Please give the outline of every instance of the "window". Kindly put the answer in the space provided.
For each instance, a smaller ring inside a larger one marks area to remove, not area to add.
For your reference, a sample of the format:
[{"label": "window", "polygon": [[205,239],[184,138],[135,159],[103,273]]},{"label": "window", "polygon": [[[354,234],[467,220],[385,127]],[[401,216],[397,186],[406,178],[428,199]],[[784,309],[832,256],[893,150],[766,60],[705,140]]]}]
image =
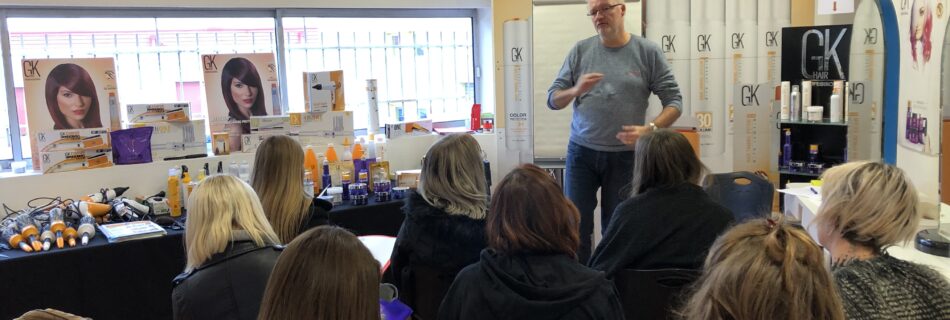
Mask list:
[{"label": "window", "polygon": [[[203,76],[200,61],[200,54],[224,53],[275,52],[274,18],[8,18],[13,64],[13,79],[17,94],[17,106],[21,129],[20,133],[24,158],[31,156],[26,126],[21,60],[28,58],[68,58],[111,57],[115,58],[120,104],[189,101],[193,107],[192,114],[193,118],[206,118],[204,106]],[[125,119],[125,108],[120,108]]]},{"label": "window", "polygon": [[302,72],[344,70],[344,94],[347,110],[354,110],[355,128],[366,128],[368,124],[366,79],[376,79],[381,123],[400,121],[396,113],[402,113],[405,121],[428,118],[438,121],[463,119],[468,117],[469,108],[474,102],[474,84],[473,31],[471,18],[339,18],[292,17],[283,19],[288,100],[291,111],[302,111],[304,106]]},{"label": "window", "polygon": [[[0,85],[4,86],[0,88],[0,101],[3,101],[2,106],[4,107],[0,107],[0,160],[8,160],[13,159],[13,139],[18,138],[17,133],[17,128],[15,127],[11,129],[10,113],[8,109],[6,101],[7,97],[5,82],[1,76],[0,78]],[[0,75],[2,75],[4,71],[2,63],[0,66]]]}]

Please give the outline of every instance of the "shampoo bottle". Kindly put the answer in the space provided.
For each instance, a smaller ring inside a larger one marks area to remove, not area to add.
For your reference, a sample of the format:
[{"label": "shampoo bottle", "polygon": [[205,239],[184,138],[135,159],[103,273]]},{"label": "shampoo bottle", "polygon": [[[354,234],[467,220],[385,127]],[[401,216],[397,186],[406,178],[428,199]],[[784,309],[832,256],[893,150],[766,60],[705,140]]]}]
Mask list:
[{"label": "shampoo bottle", "polygon": [[799,85],[792,85],[790,96],[790,120],[794,122],[802,121],[801,120],[802,111],[801,106],[801,102],[799,90]]},{"label": "shampoo bottle", "polygon": [[181,195],[180,197],[181,190],[178,169],[174,167],[168,170],[167,189],[167,194],[166,194],[172,217],[179,217],[181,214]]},{"label": "shampoo bottle", "polygon": [[838,123],[842,122],[843,118],[843,113],[842,98],[838,87],[835,87],[829,99],[830,122],[834,123]]}]

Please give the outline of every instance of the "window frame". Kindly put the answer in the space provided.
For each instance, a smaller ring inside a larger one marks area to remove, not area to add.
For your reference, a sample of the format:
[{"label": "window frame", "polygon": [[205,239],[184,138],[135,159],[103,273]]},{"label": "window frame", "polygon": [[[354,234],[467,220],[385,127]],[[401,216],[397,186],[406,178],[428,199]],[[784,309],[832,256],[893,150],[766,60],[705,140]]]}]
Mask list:
[{"label": "window frame", "polygon": [[[0,7],[0,50],[2,54],[4,89],[6,93],[6,100],[9,125],[12,133],[19,128],[12,62],[12,57],[8,24],[8,18],[165,18],[270,18],[274,20],[275,44],[275,61],[278,66],[278,78],[282,98],[288,96],[287,79],[287,68],[285,61],[286,43],[284,37],[283,18],[470,18],[472,25],[472,72],[474,79],[474,103],[480,103],[481,60],[480,37],[477,9],[473,8],[447,9],[362,9],[315,8],[285,9],[272,8],[268,9],[252,8],[167,8],[153,9],[110,7],[60,7],[53,9],[46,7]],[[21,136],[17,133],[10,136],[13,159],[0,159],[0,171],[10,170],[12,162],[30,160],[23,154]],[[281,108],[286,113],[289,107],[286,103],[282,103]],[[29,167],[32,162],[26,161]]]}]

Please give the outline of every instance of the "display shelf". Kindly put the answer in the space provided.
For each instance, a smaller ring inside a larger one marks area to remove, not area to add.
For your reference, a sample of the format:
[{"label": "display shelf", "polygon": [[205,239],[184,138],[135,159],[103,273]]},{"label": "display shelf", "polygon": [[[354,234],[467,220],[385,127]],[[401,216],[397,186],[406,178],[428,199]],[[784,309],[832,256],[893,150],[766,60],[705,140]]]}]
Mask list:
[{"label": "display shelf", "polygon": [[816,177],[820,177],[821,174],[810,173],[804,172],[797,172],[785,170],[780,170],[779,173],[783,175],[792,175],[805,176]]},{"label": "display shelf", "polygon": [[831,122],[827,119],[823,119],[823,120],[819,122],[811,121],[794,121],[784,120],[779,122],[780,124],[797,125],[808,125],[831,126],[841,126],[845,127],[849,124],[846,122]]}]

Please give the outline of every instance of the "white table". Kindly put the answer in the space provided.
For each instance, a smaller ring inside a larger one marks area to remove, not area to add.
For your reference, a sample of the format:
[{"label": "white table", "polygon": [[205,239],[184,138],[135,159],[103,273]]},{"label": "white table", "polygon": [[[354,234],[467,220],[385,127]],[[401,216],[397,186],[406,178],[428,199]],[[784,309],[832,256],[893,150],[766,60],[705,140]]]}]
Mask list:
[{"label": "white table", "polygon": [[[803,226],[817,243],[818,237],[817,226],[814,222],[821,200],[805,196],[800,196],[788,194],[784,194],[785,208],[784,214],[797,220],[801,220]],[[892,256],[900,259],[932,267],[950,280],[950,258],[942,257],[925,253],[920,251],[915,248],[913,239],[897,246],[889,247],[886,251]],[[941,219],[945,224],[950,223],[950,206],[941,203],[940,213]],[[936,228],[938,223],[936,220],[922,220],[919,227],[919,230]],[[807,187],[809,183],[789,183],[787,188]]]}]

